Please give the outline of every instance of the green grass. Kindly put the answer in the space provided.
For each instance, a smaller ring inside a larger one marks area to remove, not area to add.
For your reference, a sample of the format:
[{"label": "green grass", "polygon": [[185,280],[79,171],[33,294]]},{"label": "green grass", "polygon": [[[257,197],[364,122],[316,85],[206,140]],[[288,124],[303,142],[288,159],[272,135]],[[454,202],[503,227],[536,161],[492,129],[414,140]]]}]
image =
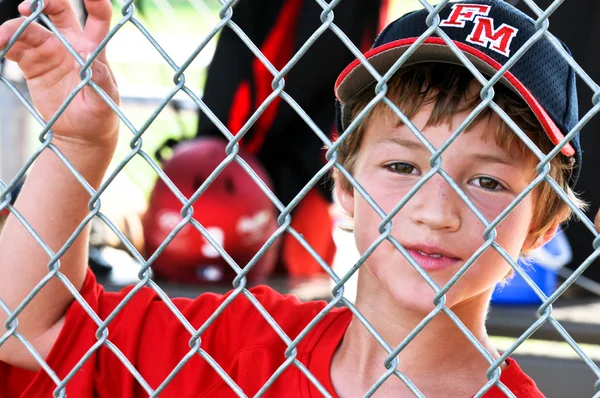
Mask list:
[{"label": "green grass", "polygon": [[[182,128],[173,112],[165,109],[148,128],[142,137],[142,150],[150,155],[154,158],[155,151],[164,143],[167,138],[171,138],[180,139],[186,137],[192,137],[195,132],[197,121],[197,115],[193,112],[182,112],[181,118]],[[141,156],[136,156],[129,162],[124,171],[132,182],[136,184],[146,196],[148,195],[157,177],[154,171]],[[131,151],[130,145],[134,134],[122,123],[119,143],[113,159],[113,165],[115,166],[121,162]],[[147,107],[125,107],[124,110],[130,122],[138,129],[144,124],[149,115],[152,110]]]},{"label": "green grass", "polygon": [[[149,91],[154,95],[164,96],[174,87],[173,78],[175,71],[157,52],[133,23],[126,23],[110,42],[107,50],[112,67],[119,85],[122,96],[137,95]],[[201,15],[186,1],[170,1],[160,8],[150,1],[144,1],[141,8],[137,6],[134,16],[179,66],[184,62],[218,21],[218,3],[212,1],[207,7],[207,12]],[[153,156],[155,152],[167,138],[176,138],[189,137],[195,134],[197,119],[195,112],[182,112],[181,121],[176,118],[174,113],[167,107],[149,127],[142,137],[144,151]],[[217,36],[185,71],[186,85],[198,94],[202,91],[206,76],[206,67],[216,44]],[[155,173],[143,158],[136,156],[127,165],[124,170],[130,180],[138,186],[144,194],[148,195],[157,177]],[[122,110],[136,129],[140,129],[158,105],[133,105],[123,100]],[[130,142],[133,136],[130,130],[122,123],[119,144],[113,160],[113,166],[117,166],[130,152]],[[115,5],[113,16],[113,25],[117,24],[122,17],[120,7]]]},{"label": "green grass", "polygon": [[[127,76],[127,86],[146,86],[150,81],[152,86],[158,86],[168,88],[174,87],[173,78],[175,71],[168,65],[154,65],[150,67],[143,62],[125,63],[115,65],[114,69],[117,76]],[[205,70],[194,68],[185,73],[186,82],[186,86],[196,89],[202,88],[205,81]]]}]

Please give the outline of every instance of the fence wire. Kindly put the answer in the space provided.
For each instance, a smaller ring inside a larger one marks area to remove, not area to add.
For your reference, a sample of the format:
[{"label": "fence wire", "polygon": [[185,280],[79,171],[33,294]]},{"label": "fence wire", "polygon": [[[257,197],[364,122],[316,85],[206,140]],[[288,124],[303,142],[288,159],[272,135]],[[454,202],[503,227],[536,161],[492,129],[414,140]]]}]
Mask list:
[{"label": "fence wire", "polygon": [[[202,347],[202,334],[239,295],[245,296],[287,346],[286,360],[255,395],[261,397],[288,367],[297,367],[325,397],[329,393],[297,357],[297,346],[318,323],[336,306],[346,306],[371,334],[388,354],[383,364],[386,370],[366,394],[371,397],[389,377],[398,377],[418,397],[425,396],[410,379],[397,369],[401,351],[440,313],[447,315],[489,363],[487,374],[489,380],[475,395],[480,398],[495,384],[509,397],[515,397],[500,381],[500,365],[544,323],[549,323],[559,333],[598,378],[595,397],[600,397],[600,370],[552,315],[552,305],[600,254],[600,239],[592,223],[549,175],[550,161],[586,124],[599,110],[600,89],[550,33],[548,18],[563,1],[555,0],[547,10],[541,10],[533,0],[524,0],[537,16],[536,32],[502,69],[490,78],[483,76],[440,28],[439,12],[450,0],[442,1],[435,7],[424,0],[418,0],[429,11],[428,28],[382,77],[335,23],[335,8],[341,0],[315,0],[322,8],[320,26],[281,70],[274,67],[240,27],[232,21],[235,0],[222,1],[218,21],[181,66],[172,59],[135,15],[133,0],[123,2],[121,10],[122,17],[113,27],[95,51],[83,60],[43,12],[44,0],[34,0],[31,5],[33,12],[0,54],[0,61],[30,23],[44,22],[81,66],[81,81],[50,120],[44,120],[19,88],[4,75],[0,63],[0,80],[26,108],[40,125],[39,146],[11,182],[0,181],[0,211],[7,208],[25,228],[48,256],[47,273],[17,308],[11,310],[1,298],[0,307],[8,316],[5,325],[6,332],[0,338],[0,346],[12,337],[23,344],[56,385],[54,396],[65,397],[68,383],[94,353],[103,346],[111,350],[149,396],[158,396],[192,357],[201,356],[222,378],[236,395],[243,397],[245,393],[226,372]],[[494,101],[493,87],[524,53],[537,41],[544,37],[549,38],[580,78],[594,91],[593,107],[549,154],[544,155],[526,135]],[[497,227],[528,193],[544,182],[550,185],[594,235],[594,251],[551,296],[547,297],[528,275],[496,241]],[[482,85],[481,102],[455,131],[442,147],[436,150],[408,117],[386,96],[388,80],[427,38],[435,34],[441,38]],[[477,116],[489,106],[538,158],[537,176],[495,220],[487,220],[456,182],[443,169],[442,154]],[[444,179],[485,227],[484,242],[445,286],[439,286],[391,234],[393,218],[424,184],[438,174]],[[446,294],[486,250],[495,250],[527,283],[544,302],[538,309],[539,317],[496,361],[446,304]],[[353,133],[360,122],[380,102],[384,102],[430,152],[432,169],[421,178],[404,198],[387,214],[338,161],[337,148]],[[326,30],[333,32],[376,80],[375,97],[353,121],[334,144],[285,90],[285,76]],[[337,275],[298,232],[291,227],[291,213],[310,190],[334,168],[339,171],[380,217],[379,236],[345,275]],[[436,293],[434,300],[435,307],[398,346],[391,347],[344,294],[344,285],[385,240],[399,251]],[[278,97],[290,105],[327,147],[326,163],[286,207],[277,197],[239,155],[240,141],[270,104]],[[289,337],[247,288],[247,274],[277,239],[287,232],[307,250],[334,282],[331,300],[294,340]],[[237,134],[232,134],[195,92],[186,85],[185,70],[225,26],[235,32],[272,75],[272,92],[249,118]],[[144,149],[142,136],[175,95],[185,93],[228,139],[227,156],[189,199],[184,196]],[[194,219],[192,206],[224,169],[234,161],[241,166],[279,211],[278,228],[248,264],[239,264],[212,238],[203,225]],[[149,268],[173,238],[188,224],[196,228],[237,274],[232,284],[233,292],[199,328],[195,329],[162,289],[151,279]],[[120,29],[127,24],[135,26],[172,69],[173,88],[138,130],[123,112],[92,79],[91,65]],[[92,87],[107,103],[131,133],[130,150],[97,191],[91,187],[53,143],[53,125],[71,101],[85,86]],[[181,221],[155,252],[146,260],[102,211],[100,196],[133,158],[143,158],[181,202]],[[189,351],[157,388],[152,388],[122,352],[108,339],[111,322],[143,287],[152,288],[189,333]],[[10,202],[10,191],[24,175],[43,151],[53,151],[90,195],[88,214],[64,245],[57,252],[51,249]],[[99,217],[119,238],[132,256],[140,262],[139,281],[105,320],[95,313],[60,269],[61,258],[94,217]],[[77,363],[66,377],[60,379],[26,338],[19,332],[18,321],[20,313],[50,280],[59,280],[70,292],[97,325],[96,342]],[[167,14],[173,13],[168,1],[156,0],[157,5]],[[204,2],[193,0],[194,7],[205,12]]]}]

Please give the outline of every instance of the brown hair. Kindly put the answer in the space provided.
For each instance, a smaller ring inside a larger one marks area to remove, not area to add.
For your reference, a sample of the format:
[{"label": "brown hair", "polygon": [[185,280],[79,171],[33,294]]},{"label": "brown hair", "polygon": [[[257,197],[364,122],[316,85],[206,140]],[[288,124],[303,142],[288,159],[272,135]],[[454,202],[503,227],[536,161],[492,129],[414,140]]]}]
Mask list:
[{"label": "brown hair", "polygon": [[[387,98],[394,102],[408,118],[412,118],[423,106],[433,104],[433,109],[425,127],[447,124],[451,127],[453,116],[457,113],[472,110],[481,102],[478,90],[481,86],[471,73],[463,66],[441,63],[422,63],[401,68],[388,82]],[[502,84],[496,84],[494,100],[544,154],[548,153],[554,146],[529,107],[518,95]],[[571,217],[571,209],[547,183],[543,182],[535,189],[537,204],[532,222],[534,241],[541,236],[555,223],[562,223]],[[375,115],[383,114],[397,118],[393,111],[381,100],[371,110],[338,148],[338,162],[352,174],[366,127]],[[506,123],[500,119],[495,128],[490,131],[499,146],[516,158],[538,160],[531,151]],[[569,186],[569,178],[575,159],[559,154],[550,161],[551,169],[549,174],[580,209],[585,206]],[[375,97],[374,83],[364,89],[346,105],[350,108],[352,121]],[[337,171],[333,176],[341,188],[348,191],[353,189],[349,181]],[[469,126],[475,126],[477,122],[485,118],[490,119],[495,113],[490,107],[486,107]],[[473,90],[473,83],[478,89]]]}]

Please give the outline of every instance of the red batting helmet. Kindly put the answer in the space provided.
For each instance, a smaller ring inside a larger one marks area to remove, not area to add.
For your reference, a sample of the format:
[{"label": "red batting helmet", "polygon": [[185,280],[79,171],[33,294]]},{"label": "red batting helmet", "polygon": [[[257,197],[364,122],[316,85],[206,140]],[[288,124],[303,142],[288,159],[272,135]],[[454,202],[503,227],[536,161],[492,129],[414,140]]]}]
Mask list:
[{"label": "red batting helmet", "polygon": [[[260,188],[237,162],[233,161],[228,165],[193,204],[194,218],[208,231],[211,236],[236,262],[242,269],[247,264],[274,232],[278,226],[276,208]],[[168,279],[184,282],[199,282],[210,283],[232,281],[236,274],[218,252],[190,222],[177,234],[152,265],[156,274]],[[165,173],[186,198],[190,198],[225,158],[226,141],[218,138],[205,137],[179,144],[175,147],[172,158],[165,162],[163,168]],[[143,219],[146,252],[148,256],[152,255],[182,219],[181,212],[183,205],[160,178],[156,184],[151,195],[148,210]],[[273,271],[278,257],[278,240],[269,249],[254,266],[247,276],[251,280],[261,279]],[[266,172],[254,157],[240,150],[239,154],[264,182],[271,188],[271,183]]]}]

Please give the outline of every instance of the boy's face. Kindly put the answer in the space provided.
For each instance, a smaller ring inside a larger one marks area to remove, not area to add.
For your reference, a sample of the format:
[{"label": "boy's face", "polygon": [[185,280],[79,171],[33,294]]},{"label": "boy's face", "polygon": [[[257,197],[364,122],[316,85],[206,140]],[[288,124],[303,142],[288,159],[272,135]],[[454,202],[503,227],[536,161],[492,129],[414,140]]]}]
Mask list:
[{"label": "boy's face", "polygon": [[[460,268],[484,243],[483,234],[485,227],[467,205],[439,174],[435,174],[406,204],[393,219],[392,234],[440,287],[444,286]],[[535,174],[535,162],[530,158],[518,161],[496,144],[493,134],[485,134],[486,130],[494,128],[499,119],[495,116],[489,121],[483,120],[459,136],[442,154],[442,167],[463,190],[487,220],[492,221],[524,190]],[[397,126],[397,117],[380,114],[372,119],[365,131],[353,175],[384,212],[389,213],[430,168],[429,163],[431,154],[405,125]],[[378,282],[375,286],[386,289],[395,302],[408,309],[429,312],[433,307],[434,291],[393,245],[385,239],[363,265],[371,278]],[[488,300],[492,288],[507,275],[511,267],[494,249],[489,248],[448,292],[446,305],[451,307],[477,297]],[[530,194],[497,226],[497,241],[513,258],[517,258],[522,249],[532,245],[528,238],[534,209],[534,195]],[[378,227],[382,220],[358,192],[345,192],[338,189],[339,202],[353,216],[355,240],[360,253],[364,253],[379,236]],[[434,147],[439,149],[452,133],[448,125],[423,128],[433,107],[428,105],[415,115],[412,121]],[[453,126],[458,126],[467,117],[467,113],[454,115]]]}]

